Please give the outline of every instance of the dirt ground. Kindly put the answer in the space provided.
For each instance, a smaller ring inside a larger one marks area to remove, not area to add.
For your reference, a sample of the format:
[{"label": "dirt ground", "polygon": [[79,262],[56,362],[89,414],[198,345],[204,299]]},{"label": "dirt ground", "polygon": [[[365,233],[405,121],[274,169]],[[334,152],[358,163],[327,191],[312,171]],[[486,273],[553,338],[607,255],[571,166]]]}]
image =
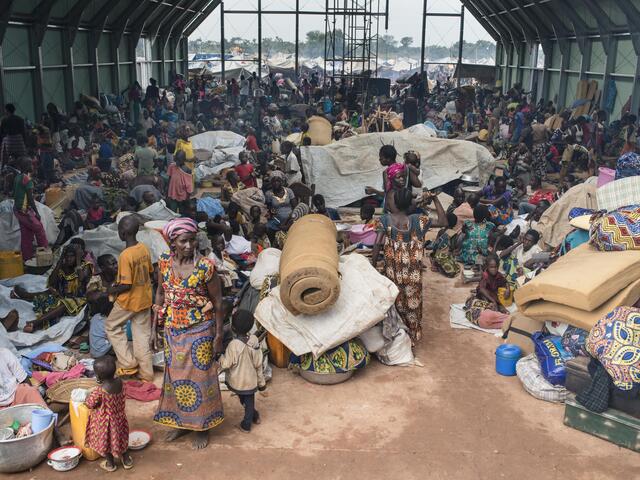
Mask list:
[{"label": "dirt ground", "polygon": [[163,442],[164,429],[150,423],[155,404],[129,403],[128,410],[131,427],[150,430],[155,439],[147,449],[133,454],[135,469],[125,473],[121,468],[114,474],[103,473],[95,463],[84,461],[73,471],[63,474],[54,472],[44,463],[33,471],[11,476],[16,480],[105,478],[168,479],[177,477],[183,480],[208,478],[247,479],[331,478],[454,479],[496,479],[500,478],[535,479],[638,479],[640,455],[607,442],[564,426],[562,422],[564,407],[537,400],[525,393],[516,377],[501,377],[494,372],[494,352],[499,340],[481,332],[450,329],[448,319],[448,304],[463,301],[469,288],[425,270],[424,338],[416,353],[424,367],[386,367],[376,361],[346,383],[334,386],[314,386],[288,371],[276,369],[266,397],[257,396],[257,405],[264,421],[247,436],[234,428],[241,416],[240,403],[227,392],[223,393],[226,421],[212,432],[210,445],[205,451],[191,451],[189,436],[170,445]]}]

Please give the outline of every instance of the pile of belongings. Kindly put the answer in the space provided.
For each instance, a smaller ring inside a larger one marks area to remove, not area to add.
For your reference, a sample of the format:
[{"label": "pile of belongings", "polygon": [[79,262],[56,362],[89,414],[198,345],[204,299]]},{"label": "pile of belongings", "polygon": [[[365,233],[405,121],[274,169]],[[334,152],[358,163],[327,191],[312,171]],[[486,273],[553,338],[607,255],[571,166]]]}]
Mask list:
[{"label": "pile of belongings", "polygon": [[[336,228],[326,217],[319,215],[306,215],[290,229],[282,254],[276,249],[267,249],[261,253],[250,278],[251,285],[258,285],[260,279],[278,276],[280,284],[270,289],[255,308],[255,317],[262,326],[292,352],[292,363],[296,363],[305,371],[324,374],[346,373],[364,367],[368,362],[369,352],[380,351],[379,358],[388,360],[392,364],[410,364],[413,360],[410,341],[394,308],[398,290],[394,283],[376,271],[365,256],[357,254],[338,257],[336,251]],[[402,356],[402,362],[395,361]]]}]

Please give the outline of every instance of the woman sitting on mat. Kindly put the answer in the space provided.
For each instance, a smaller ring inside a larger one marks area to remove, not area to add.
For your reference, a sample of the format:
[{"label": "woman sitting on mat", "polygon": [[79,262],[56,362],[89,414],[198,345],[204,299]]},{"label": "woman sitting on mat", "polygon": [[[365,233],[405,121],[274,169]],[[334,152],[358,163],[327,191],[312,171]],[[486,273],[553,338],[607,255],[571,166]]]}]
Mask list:
[{"label": "woman sitting on mat", "polygon": [[76,315],[82,310],[86,303],[86,290],[92,271],[91,265],[82,258],[82,248],[77,244],[70,244],[64,248],[59,261],[49,277],[47,284],[48,290],[34,293],[26,291],[23,287],[17,285],[11,294],[12,298],[28,301],[33,304],[33,309],[37,316],[36,320],[28,322],[23,329],[27,334],[39,329],[45,329],[52,325],[60,318],[67,315]]}]

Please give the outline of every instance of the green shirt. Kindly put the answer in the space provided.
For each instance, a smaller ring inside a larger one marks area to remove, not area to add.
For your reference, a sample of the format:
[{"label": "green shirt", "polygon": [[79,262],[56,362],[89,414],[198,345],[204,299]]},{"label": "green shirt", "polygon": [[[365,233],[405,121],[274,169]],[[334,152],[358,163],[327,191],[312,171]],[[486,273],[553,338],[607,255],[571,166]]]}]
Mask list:
[{"label": "green shirt", "polygon": [[34,184],[30,177],[24,173],[20,173],[15,177],[14,186],[14,208],[22,212],[26,212],[29,207],[28,201],[28,197],[27,193],[33,190]]},{"label": "green shirt", "polygon": [[152,149],[148,147],[138,147],[135,152],[135,157],[138,163],[138,175],[141,176],[154,175],[154,161],[158,154]]}]

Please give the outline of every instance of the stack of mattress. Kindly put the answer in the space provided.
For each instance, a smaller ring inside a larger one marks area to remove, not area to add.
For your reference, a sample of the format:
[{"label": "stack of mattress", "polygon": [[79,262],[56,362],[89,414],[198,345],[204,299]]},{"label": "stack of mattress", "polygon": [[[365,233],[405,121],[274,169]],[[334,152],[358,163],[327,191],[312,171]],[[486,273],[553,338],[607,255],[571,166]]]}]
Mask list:
[{"label": "stack of mattress", "polygon": [[589,331],[597,321],[616,307],[635,304],[640,298],[640,251],[606,252],[598,251],[588,244],[584,244],[562,257],[547,269],[515,292],[515,300],[520,312],[531,319],[566,323]]}]

